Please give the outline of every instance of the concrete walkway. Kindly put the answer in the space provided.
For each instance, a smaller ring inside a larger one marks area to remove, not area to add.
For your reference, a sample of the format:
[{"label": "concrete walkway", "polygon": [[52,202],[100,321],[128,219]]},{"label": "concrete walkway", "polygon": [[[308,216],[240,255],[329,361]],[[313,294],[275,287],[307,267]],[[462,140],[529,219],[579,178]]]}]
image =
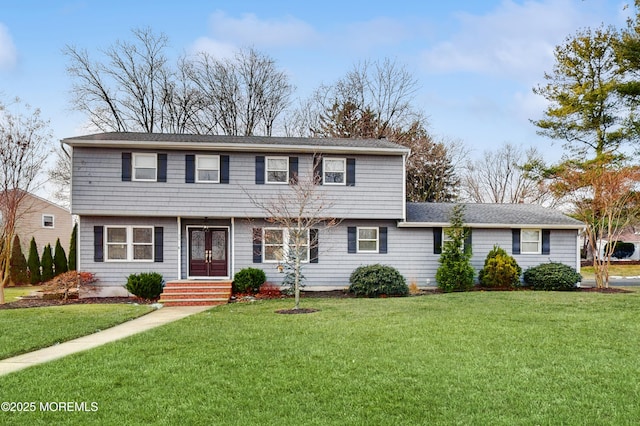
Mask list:
[{"label": "concrete walkway", "polygon": [[189,316],[210,309],[212,306],[190,306],[188,307],[163,307],[140,317],[108,329],[59,344],[32,352],[5,359],[0,361],[0,376],[24,369],[28,367],[61,358],[68,355],[97,347],[106,343],[118,340]]}]

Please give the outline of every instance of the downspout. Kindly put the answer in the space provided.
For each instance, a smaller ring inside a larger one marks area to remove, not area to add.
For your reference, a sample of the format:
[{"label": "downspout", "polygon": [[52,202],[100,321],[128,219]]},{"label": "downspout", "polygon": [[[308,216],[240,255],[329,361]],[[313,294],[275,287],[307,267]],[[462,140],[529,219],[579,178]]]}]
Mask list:
[{"label": "downspout", "polygon": [[178,254],[178,258],[177,273],[178,271],[177,279],[180,280],[182,279],[182,242],[181,221],[181,217],[179,216],[177,217],[178,239],[177,238],[178,245],[177,250]]}]

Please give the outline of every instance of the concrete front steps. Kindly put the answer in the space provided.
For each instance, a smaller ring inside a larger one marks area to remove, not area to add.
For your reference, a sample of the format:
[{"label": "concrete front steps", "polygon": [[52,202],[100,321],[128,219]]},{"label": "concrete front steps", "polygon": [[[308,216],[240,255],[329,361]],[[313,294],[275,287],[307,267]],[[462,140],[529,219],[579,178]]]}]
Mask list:
[{"label": "concrete front steps", "polygon": [[191,280],[177,280],[167,282],[160,297],[159,303],[161,303],[165,306],[214,306],[228,303],[232,292],[232,285],[231,281]]}]

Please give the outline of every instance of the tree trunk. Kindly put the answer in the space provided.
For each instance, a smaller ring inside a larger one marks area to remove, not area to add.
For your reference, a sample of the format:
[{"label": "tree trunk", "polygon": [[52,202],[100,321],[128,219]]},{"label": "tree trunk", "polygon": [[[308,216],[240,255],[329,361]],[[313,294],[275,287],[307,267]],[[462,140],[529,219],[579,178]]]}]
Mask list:
[{"label": "tree trunk", "polygon": [[300,256],[298,255],[295,260],[294,267],[294,271],[295,279],[294,284],[295,304],[294,309],[299,309],[300,301]]}]

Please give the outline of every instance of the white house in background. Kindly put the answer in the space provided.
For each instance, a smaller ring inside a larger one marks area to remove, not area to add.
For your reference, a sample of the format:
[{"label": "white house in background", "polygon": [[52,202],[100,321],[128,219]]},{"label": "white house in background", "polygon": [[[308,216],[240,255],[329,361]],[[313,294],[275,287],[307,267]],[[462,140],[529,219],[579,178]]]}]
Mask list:
[{"label": "white house in background", "polygon": [[[409,149],[382,139],[378,140],[211,136],[177,134],[103,133],[67,138],[62,141],[73,149],[71,212],[79,217],[79,269],[95,273],[105,294],[121,293],[128,274],[146,271],[160,272],[167,281],[192,279],[229,280],[241,269],[247,267],[263,268],[270,282],[279,283],[284,276],[278,271],[282,252],[287,250],[287,230],[270,224],[251,198],[268,199],[285,190],[299,177],[315,174],[319,182],[318,189],[332,200],[332,216],[341,219],[339,226],[329,229],[313,229],[307,237],[308,247],[305,262],[306,290],[346,288],[353,269],[361,265],[379,263],[395,266],[407,279],[421,286],[434,285],[444,228],[448,227],[451,204],[405,202],[405,166]],[[487,253],[496,243],[512,254],[523,268],[550,261],[561,262],[580,269],[578,235],[583,224],[556,211],[533,205],[466,204],[465,223],[471,228],[472,262],[477,269],[481,268]]]}]

